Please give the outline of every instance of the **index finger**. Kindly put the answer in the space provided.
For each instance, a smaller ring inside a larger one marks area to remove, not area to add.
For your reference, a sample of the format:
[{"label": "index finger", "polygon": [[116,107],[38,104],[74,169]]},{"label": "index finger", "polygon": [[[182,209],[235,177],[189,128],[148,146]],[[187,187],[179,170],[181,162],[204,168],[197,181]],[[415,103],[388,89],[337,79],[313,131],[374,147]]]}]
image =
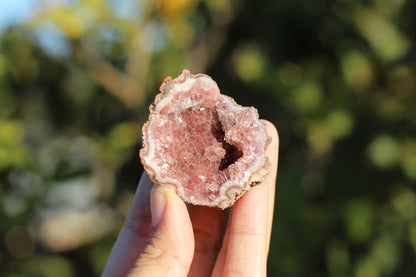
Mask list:
[{"label": "index finger", "polygon": [[131,207],[126,219],[125,223],[115,243],[105,266],[102,277],[110,276],[115,277],[124,276],[128,273],[137,257],[144,247],[146,242],[151,225],[150,200],[150,191],[153,185],[153,183],[146,172],[143,172]]},{"label": "index finger", "polygon": [[262,121],[265,123],[267,132],[271,138],[271,142],[266,151],[271,167],[271,171],[262,183],[252,189],[234,205],[231,211],[231,216],[227,232],[229,232],[226,258],[224,268],[224,275],[253,276],[266,276],[267,257],[270,239],[274,205],[275,185],[277,172],[278,156],[278,149],[279,141],[277,131],[273,124],[267,121]]}]

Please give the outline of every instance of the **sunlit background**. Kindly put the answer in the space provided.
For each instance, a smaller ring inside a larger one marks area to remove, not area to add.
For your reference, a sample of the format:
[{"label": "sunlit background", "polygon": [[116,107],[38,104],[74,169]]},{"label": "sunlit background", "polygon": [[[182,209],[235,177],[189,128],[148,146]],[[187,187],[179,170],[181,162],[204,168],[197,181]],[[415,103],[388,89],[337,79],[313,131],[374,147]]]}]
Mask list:
[{"label": "sunlit background", "polygon": [[138,157],[141,140],[141,125],[147,120],[148,108],[166,75],[176,77],[183,68],[211,75],[223,92],[235,98],[238,103],[257,107],[261,117],[272,121],[278,128],[281,139],[275,217],[269,259],[268,276],[318,276],[355,277],[416,276],[416,2],[409,0],[265,0],[261,1],[227,0],[0,0],[0,276],[99,276],[129,207],[142,170]]}]

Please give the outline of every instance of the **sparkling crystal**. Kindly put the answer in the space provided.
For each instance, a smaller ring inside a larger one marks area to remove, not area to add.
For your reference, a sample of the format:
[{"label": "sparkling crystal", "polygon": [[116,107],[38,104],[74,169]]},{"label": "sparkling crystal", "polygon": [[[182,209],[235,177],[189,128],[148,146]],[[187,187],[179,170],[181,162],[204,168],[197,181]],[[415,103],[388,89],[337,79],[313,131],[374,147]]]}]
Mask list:
[{"label": "sparkling crystal", "polygon": [[254,184],[261,182],[267,173],[267,158],[264,154],[269,138],[266,133],[264,124],[259,121],[257,110],[252,107],[243,107],[235,103],[233,99],[220,93],[216,84],[209,76],[201,74],[191,75],[189,71],[184,70],[179,77],[173,80],[168,76],[161,87],[161,93],[156,96],[155,102],[151,107],[151,113],[148,121],[143,127],[143,148],[140,152],[142,162],[153,181],[162,184],[171,184],[176,185],[178,194],[187,202],[198,205],[213,206],[224,208],[230,206]]}]

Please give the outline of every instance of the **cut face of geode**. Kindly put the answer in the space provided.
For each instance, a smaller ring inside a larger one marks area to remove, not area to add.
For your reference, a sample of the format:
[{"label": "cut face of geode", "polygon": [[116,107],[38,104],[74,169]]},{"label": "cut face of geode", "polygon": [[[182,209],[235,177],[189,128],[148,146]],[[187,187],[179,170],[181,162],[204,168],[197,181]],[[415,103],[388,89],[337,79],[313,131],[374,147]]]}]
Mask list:
[{"label": "cut face of geode", "polygon": [[265,125],[259,121],[257,110],[253,107],[243,107],[235,103],[233,99],[220,93],[216,84],[209,76],[201,74],[193,75],[187,70],[183,70],[179,77],[173,80],[170,76],[165,79],[161,87],[161,93],[156,96],[155,102],[151,106],[149,120],[143,127],[143,147],[140,151],[141,160],[146,170],[153,181],[160,184],[170,184],[176,186],[178,195],[186,202],[197,205],[216,206],[224,209],[230,206],[249,189],[252,185],[260,183],[268,173],[268,160],[264,153],[269,140],[265,130]]}]

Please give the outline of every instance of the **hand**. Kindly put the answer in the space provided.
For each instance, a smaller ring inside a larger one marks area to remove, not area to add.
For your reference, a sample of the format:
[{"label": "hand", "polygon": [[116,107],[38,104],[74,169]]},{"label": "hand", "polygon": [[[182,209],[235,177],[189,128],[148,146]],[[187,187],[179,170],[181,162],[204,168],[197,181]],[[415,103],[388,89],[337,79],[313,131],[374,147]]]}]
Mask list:
[{"label": "hand", "polygon": [[278,158],[278,135],[274,126],[269,121],[262,121],[266,124],[267,132],[272,139],[266,152],[272,167],[271,171],[263,183],[254,187],[248,192],[231,208],[228,223],[226,225],[226,212],[215,208],[187,205],[176,195],[174,188],[166,185],[154,185],[146,173],[142,175],[132,206],[107,262],[102,276],[116,277],[121,276],[216,276],[266,276],[266,268],[272,223]]}]

